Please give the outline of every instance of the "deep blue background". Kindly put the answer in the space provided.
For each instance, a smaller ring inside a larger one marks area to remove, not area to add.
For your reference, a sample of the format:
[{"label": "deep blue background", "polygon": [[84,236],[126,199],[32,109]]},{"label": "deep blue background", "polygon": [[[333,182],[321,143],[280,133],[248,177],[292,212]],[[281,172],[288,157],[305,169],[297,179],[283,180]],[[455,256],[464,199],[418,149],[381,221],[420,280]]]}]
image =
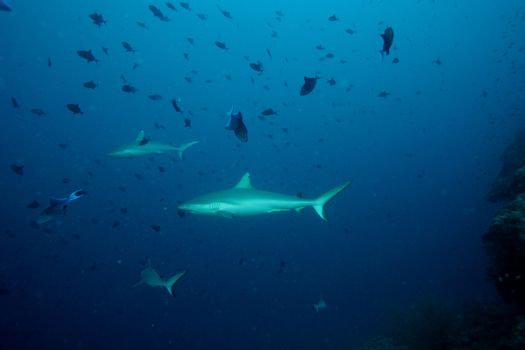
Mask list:
[{"label": "deep blue background", "polygon": [[[233,21],[219,13],[216,2],[190,1],[191,10],[170,11],[163,1],[13,1],[14,12],[0,14],[1,189],[0,286],[10,291],[0,297],[1,348],[13,348],[13,343],[66,349],[122,346],[128,348],[207,348],[213,345],[234,348],[345,348],[369,339],[381,326],[386,310],[392,306],[403,308],[429,297],[452,303],[496,299],[493,289],[484,281],[485,258],[480,239],[496,207],[487,203],[484,197],[499,168],[499,157],[515,129],[523,126],[524,9],[521,1],[381,1],[219,1],[222,8],[232,12]],[[236,219],[177,215],[176,204],[201,194],[235,185],[244,172],[251,171],[253,184],[261,189],[313,197],[349,179],[353,185],[328,205],[329,223],[323,222],[312,210]],[[189,150],[183,162],[170,155],[130,159],[111,159],[106,154],[135,137],[141,128],[152,139],[178,144],[196,139],[202,142]],[[44,206],[50,196],[64,196],[81,187],[89,194],[71,205],[68,214],[37,229],[29,227],[40,211],[25,208],[34,198]],[[165,277],[187,269],[177,288],[176,300],[163,290],[142,286],[133,288],[147,259]],[[241,145],[232,133],[224,130],[225,114],[232,104],[244,114],[250,139]],[[396,35],[392,52],[382,60],[380,32],[391,25]],[[312,95],[298,96],[304,75],[322,77]],[[147,6],[154,3],[172,20],[166,24],[153,17]],[[87,64],[75,51],[89,48],[101,62]],[[121,92],[121,74],[140,91],[132,95]],[[98,29],[88,17],[93,11],[103,14],[108,23]],[[316,314],[312,305],[322,294],[329,307]],[[8,168],[14,161],[25,165],[25,175],[18,176]],[[65,105],[78,102],[85,114],[74,117]],[[175,113],[168,100],[178,97],[185,115]],[[261,121],[257,116],[269,106],[279,113]],[[266,69],[260,76],[248,66],[259,59]],[[81,87],[89,79],[101,84],[95,91]],[[120,43],[127,40],[138,52],[125,53]],[[28,110],[41,107],[48,115],[38,118]],[[224,52],[213,45],[216,40],[224,41],[230,49]],[[161,93],[164,101],[151,102],[146,95]],[[11,108],[10,97],[16,97],[22,110]],[[182,118],[192,118],[193,128],[184,128]],[[275,9],[284,12],[281,22],[276,20]],[[202,22],[195,14],[204,12],[209,18]],[[377,97],[383,89],[392,94],[386,98]],[[332,87],[325,81],[332,76],[338,83]],[[161,233],[150,229],[151,224],[161,225]],[[139,28],[135,21],[145,22],[150,29]],[[166,126],[165,131],[153,127],[156,122]],[[336,57],[319,60],[331,51]],[[341,21],[327,21],[335,13]],[[193,47],[185,38],[195,38]],[[100,47],[109,47],[109,57]]]}]

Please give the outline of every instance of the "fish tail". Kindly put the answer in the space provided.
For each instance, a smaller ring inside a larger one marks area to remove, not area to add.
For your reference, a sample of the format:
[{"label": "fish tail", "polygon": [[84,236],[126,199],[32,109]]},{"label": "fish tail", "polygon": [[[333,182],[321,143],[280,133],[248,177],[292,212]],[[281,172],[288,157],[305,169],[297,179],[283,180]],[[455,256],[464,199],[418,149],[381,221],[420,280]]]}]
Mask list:
[{"label": "fish tail", "polygon": [[177,149],[178,151],[179,158],[182,160],[184,159],[184,152],[190,147],[198,143],[200,141],[195,141],[191,142],[183,144]]},{"label": "fish tail", "polygon": [[323,220],[327,220],[325,211],[325,207],[327,203],[331,201],[334,197],[340,193],[350,185],[350,182],[346,182],[330,190],[323,194],[313,201],[312,206],[317,213]]},{"label": "fish tail", "polygon": [[166,281],[165,286],[166,288],[170,294],[170,295],[174,296],[174,284],[184,275],[186,271],[183,271],[173,276]]}]

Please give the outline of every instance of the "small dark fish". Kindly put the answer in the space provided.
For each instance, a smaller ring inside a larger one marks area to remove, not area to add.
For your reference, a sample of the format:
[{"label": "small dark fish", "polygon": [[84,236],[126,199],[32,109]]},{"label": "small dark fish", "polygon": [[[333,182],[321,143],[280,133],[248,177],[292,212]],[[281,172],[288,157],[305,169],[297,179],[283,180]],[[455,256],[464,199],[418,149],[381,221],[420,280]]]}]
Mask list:
[{"label": "small dark fish", "polygon": [[52,67],[53,64],[52,63],[51,58],[48,57],[48,59],[47,63],[48,67]]},{"label": "small dark fish", "polygon": [[222,9],[221,9],[218,4],[217,6],[218,10],[223,14],[223,16],[229,19],[233,19],[230,12]]},{"label": "small dark fish", "polygon": [[[142,180],[144,179],[143,175],[136,173],[134,175],[137,180]],[[149,143],[149,140],[148,141]]]},{"label": "small dark fish", "polygon": [[267,116],[276,115],[277,113],[276,111],[271,108],[266,108],[268,109],[264,109],[261,113],[262,116]]},{"label": "small dark fish", "polygon": [[277,15],[275,16],[281,17],[285,16],[284,15],[282,11],[278,10],[277,10],[273,12]]},{"label": "small dark fish", "polygon": [[339,18],[334,14],[332,15],[327,19],[332,22],[337,21],[339,21]]},{"label": "small dark fish", "polygon": [[41,116],[46,115],[45,111],[43,109],[39,108],[33,108],[29,111],[33,114],[38,115],[36,116]]},{"label": "small dark fish", "polygon": [[272,56],[271,52],[269,48],[267,48],[266,51],[269,57],[272,58]]},{"label": "small dark fish", "polygon": [[185,79],[187,83],[192,83],[192,78],[190,77],[184,77],[184,79]]},{"label": "small dark fish", "polygon": [[152,224],[151,226],[150,224],[151,229],[157,232],[160,232],[161,230],[161,226],[156,224]]},{"label": "small dark fish", "polygon": [[192,123],[190,119],[186,118],[184,118],[184,127],[189,128],[191,128]]},{"label": "small dark fish", "polygon": [[186,212],[182,210],[177,210],[177,214],[180,218],[184,218],[186,216]]},{"label": "small dark fish", "polygon": [[30,209],[35,209],[40,207],[40,203],[38,201],[34,200],[25,206],[27,207],[25,208]]},{"label": "small dark fish", "polygon": [[335,55],[332,53],[327,53],[325,56],[325,57],[330,59],[334,57]]},{"label": "small dark fish", "polygon": [[349,28],[344,31],[349,34],[350,35],[351,35],[355,34],[355,30]]},{"label": "small dark fish", "polygon": [[189,3],[185,2],[179,2],[180,6],[185,9],[189,11],[191,11],[191,9]]},{"label": "small dark fish", "polygon": [[182,111],[180,107],[179,107],[177,102],[176,99],[172,99],[171,102],[171,103],[173,107],[176,111],[177,112],[182,113]]},{"label": "small dark fish", "polygon": [[243,121],[243,117],[241,112],[234,113],[232,108],[227,114],[229,120],[225,128],[227,130],[233,130],[237,138],[242,142],[248,142],[248,131]]},{"label": "small dark fish", "polygon": [[159,172],[164,173],[165,172],[165,168],[162,166],[157,166],[157,170],[158,168]]},{"label": "small dark fish", "polygon": [[393,43],[394,37],[394,33],[392,27],[387,27],[384,32],[384,33],[379,35],[383,38],[383,47],[381,53],[384,57],[384,54],[389,55],[391,47]]},{"label": "small dark fish", "polygon": [[14,163],[10,165],[10,169],[16,174],[20,176],[23,176],[24,174],[24,165],[18,163]]},{"label": "small dark fish", "polygon": [[61,181],[61,183],[66,184],[70,183],[72,181],[68,178],[63,178]]},{"label": "small dark fish", "polygon": [[83,86],[86,88],[90,89],[94,89],[99,85],[97,84],[92,80],[89,81],[84,83]]},{"label": "small dark fish", "polygon": [[128,42],[124,41],[120,42],[126,51],[127,52],[135,53],[136,51]]},{"label": "small dark fish", "polygon": [[328,80],[327,81],[330,86],[332,86],[336,85],[336,80],[333,78],[331,78]]},{"label": "small dark fish", "polygon": [[201,20],[205,20],[207,19],[207,15],[200,13],[202,14],[197,14],[197,17]]},{"label": "small dark fish", "polygon": [[12,107],[16,109],[20,109],[20,106],[17,100],[13,97],[11,97],[11,103]]},{"label": "small dark fish", "polygon": [[94,61],[95,62],[99,62],[97,58],[92,54],[92,50],[78,50],[77,53],[81,58],[83,58],[89,63]]},{"label": "small dark fish", "polygon": [[228,50],[228,48],[224,42],[219,41],[215,41],[215,45],[219,48],[224,50]]},{"label": "small dark fish", "polygon": [[378,96],[384,98],[388,97],[390,94],[390,93],[386,91],[383,91],[379,93]]},{"label": "small dark fish", "polygon": [[57,145],[59,146],[58,147],[62,149],[66,149],[67,148],[67,144],[61,143]]},{"label": "small dark fish", "polygon": [[316,47],[316,49],[322,51],[320,50],[324,50],[324,47],[320,44],[319,43]]},{"label": "small dark fish", "polygon": [[318,78],[317,76],[312,78],[310,77],[306,77],[305,75],[304,79],[304,83],[300,91],[300,96],[304,96],[307,95],[313,91],[316,85]]},{"label": "small dark fish", "polygon": [[187,37],[186,39],[188,42],[189,43],[192,45],[194,45],[195,41],[194,42],[194,38],[190,37]]},{"label": "small dark fish", "polygon": [[137,63],[134,63],[132,67],[133,70],[135,70],[139,67],[141,66]]},{"label": "small dark fish", "polygon": [[184,53],[183,55],[186,60],[189,60],[189,54],[188,53]]},{"label": "small dark fish", "polygon": [[106,24],[107,23],[105,19],[104,20],[103,15],[97,13],[93,13],[89,15],[89,16],[95,25],[99,26],[99,28],[102,24]]},{"label": "small dark fish", "polygon": [[121,87],[122,91],[126,93],[136,93],[137,91],[137,89],[131,85],[130,84],[126,84]]},{"label": "small dark fish", "polygon": [[238,265],[243,265],[245,262],[245,258],[243,257],[242,256],[239,260]]},{"label": "small dark fish", "polygon": [[256,62],[258,63],[251,63],[249,64],[252,69],[257,72],[262,73],[264,69],[262,63],[260,62]]},{"label": "small dark fish", "polygon": [[83,113],[79,105],[80,104],[67,104],[67,108],[74,114],[83,114]]},{"label": "small dark fish", "polygon": [[118,220],[114,220],[112,224],[112,228],[116,228],[120,226],[120,222]]},{"label": "small dark fish", "polygon": [[159,18],[162,21],[167,22],[171,20],[163,14],[157,7],[153,5],[149,5],[148,7],[155,17]]},{"label": "small dark fish", "polygon": [[400,62],[399,57],[398,59],[397,57],[393,59],[392,62],[394,64],[398,64]]},{"label": "small dark fish", "polygon": [[148,95],[148,98],[153,101],[158,101],[162,100],[162,96],[158,94],[150,94],[152,95]]},{"label": "small dark fish", "polygon": [[123,214],[127,214],[128,213],[128,209],[126,208],[120,208],[120,212]]},{"label": "small dark fish", "polygon": [[166,6],[172,10],[175,11],[177,11],[176,7],[171,3],[170,2],[166,2]]},{"label": "small dark fish", "polygon": [[442,64],[441,60],[439,59],[441,58],[437,58],[433,63],[439,66]]},{"label": "small dark fish", "polygon": [[101,47],[101,48],[104,53],[104,54],[109,55],[108,50],[109,49],[105,47]]},{"label": "small dark fish", "polygon": [[149,29],[145,23],[143,22],[141,22],[137,21],[136,24],[140,27],[145,29]]}]

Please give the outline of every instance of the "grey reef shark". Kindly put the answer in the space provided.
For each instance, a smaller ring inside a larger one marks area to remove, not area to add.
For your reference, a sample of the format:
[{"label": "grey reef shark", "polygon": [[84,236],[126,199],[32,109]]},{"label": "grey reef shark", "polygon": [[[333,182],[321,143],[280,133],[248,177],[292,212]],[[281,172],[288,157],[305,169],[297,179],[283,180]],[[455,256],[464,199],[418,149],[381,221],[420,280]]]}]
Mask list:
[{"label": "grey reef shark", "polygon": [[145,284],[152,287],[159,287],[166,288],[171,296],[175,297],[174,288],[175,283],[184,275],[186,271],[180,272],[169,278],[165,280],[158,274],[156,270],[151,267],[151,261],[148,261],[148,265],[141,273],[141,278],[139,282],[134,285],[136,286],[140,285]]},{"label": "grey reef shark", "polygon": [[200,141],[194,141],[182,144],[178,147],[172,145],[167,143],[156,142],[146,138],[143,130],[141,130],[133,143],[125,145],[113,152],[109,153],[110,156],[120,158],[129,158],[148,155],[162,154],[166,153],[177,152],[180,159],[184,159],[184,152],[189,148]]},{"label": "grey reef shark", "polygon": [[315,199],[308,199],[260,190],[253,187],[250,180],[250,174],[246,173],[234,187],[224,190],[203,195],[180,205],[178,209],[195,214],[214,216],[219,216],[230,218],[244,216],[251,216],[286,211],[294,210],[298,212],[307,207],[312,207],[323,220],[327,220],[325,210],[325,205],[346,188],[351,182],[346,182],[328,191]]}]

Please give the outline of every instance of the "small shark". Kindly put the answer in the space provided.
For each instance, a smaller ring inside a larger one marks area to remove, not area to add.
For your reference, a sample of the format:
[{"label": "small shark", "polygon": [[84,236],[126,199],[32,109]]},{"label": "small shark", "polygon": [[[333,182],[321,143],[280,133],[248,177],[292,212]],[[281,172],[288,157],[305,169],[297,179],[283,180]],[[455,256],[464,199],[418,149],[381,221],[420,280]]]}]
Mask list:
[{"label": "small shark", "polygon": [[323,297],[321,295],[318,303],[314,303],[313,306],[315,308],[316,312],[319,312],[320,309],[323,309],[328,307],[328,306],[325,301]]},{"label": "small shark", "polygon": [[81,197],[87,193],[83,190],[77,190],[65,198],[50,198],[49,202],[49,206],[40,214],[36,221],[37,224],[43,224],[48,222],[61,215],[65,215],[67,207],[69,203]]},{"label": "small shark", "polygon": [[144,132],[142,129],[136,138],[134,143],[126,145],[108,155],[119,158],[128,157],[128,158],[146,155],[167,153],[177,151],[180,159],[184,159],[184,152],[190,147],[199,142],[200,141],[195,141],[183,144],[178,147],[168,144],[151,141],[144,136]]},{"label": "small shark", "polygon": [[196,198],[180,205],[178,208],[196,214],[215,216],[220,216],[230,218],[241,216],[250,216],[277,212],[294,210],[298,212],[305,207],[311,206],[323,220],[327,220],[325,213],[325,205],[338,194],[344,190],[351,183],[347,182],[332,189],[315,199],[307,199],[275,193],[258,190],[253,187],[250,180],[250,174],[246,173],[240,180],[236,186],[226,190],[210,193]]},{"label": "small shark", "polygon": [[174,290],[174,284],[184,275],[186,271],[180,272],[165,281],[151,266],[151,261],[148,261],[148,267],[142,270],[141,275],[141,280],[134,285],[137,286],[142,284],[146,284],[152,287],[162,287],[166,288],[171,296],[175,297]]}]

